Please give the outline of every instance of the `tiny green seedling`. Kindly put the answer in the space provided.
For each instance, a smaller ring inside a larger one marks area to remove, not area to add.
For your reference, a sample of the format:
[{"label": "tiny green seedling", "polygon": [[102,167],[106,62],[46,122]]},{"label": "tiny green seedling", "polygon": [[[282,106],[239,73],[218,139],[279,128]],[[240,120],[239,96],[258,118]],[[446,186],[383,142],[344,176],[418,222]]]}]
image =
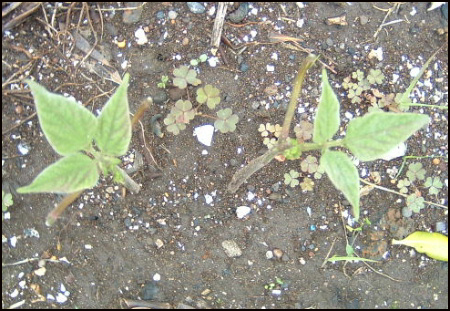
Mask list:
[{"label": "tiny green seedling", "polygon": [[9,207],[13,205],[13,201],[12,194],[10,193],[5,193],[4,189],[3,191],[2,189],[2,211],[5,212],[7,211]]},{"label": "tiny green seedling", "polygon": [[122,161],[116,157],[124,155],[128,150],[132,134],[127,93],[129,74],[126,74],[122,83],[103,108],[99,116],[95,117],[90,111],[72,99],[47,91],[44,87],[31,80],[26,81],[30,86],[35,102],[36,109],[42,131],[52,147],[62,158],[45,169],[38,175],[30,185],[22,187],[16,190],[20,193],[39,193],[43,192],[56,193],[67,193],[74,194],[93,187],[97,184],[100,174],[112,174],[115,181],[123,184],[132,191],[136,193],[140,191],[140,185],[136,184],[118,165]]},{"label": "tiny green seedling", "polygon": [[201,63],[206,62],[206,61],[208,57],[206,54],[203,54],[199,56],[200,57],[196,59],[192,59],[190,62],[190,65],[196,67],[194,66],[198,66]]},{"label": "tiny green seedling", "polygon": [[161,78],[161,82],[158,83],[157,86],[159,88],[165,89],[167,84],[169,80],[169,77],[165,75],[164,74]]},{"label": "tiny green seedling", "polygon": [[[301,67],[295,81],[290,103],[287,110],[280,137],[276,145],[261,156],[253,160],[246,166],[236,172],[228,186],[228,191],[234,193],[247,178],[270,162],[277,156],[281,154],[290,160],[299,159],[304,151],[321,150],[320,164],[335,187],[342,192],[353,208],[353,216],[358,222],[360,214],[360,204],[359,175],[356,167],[345,152],[331,148],[344,147],[348,149],[361,161],[371,161],[381,158],[388,152],[406,140],[415,132],[430,122],[430,117],[422,114],[406,113],[392,113],[380,111],[376,111],[351,120],[347,127],[346,136],[340,139],[332,140],[338,131],[340,124],[340,104],[328,80],[326,69],[322,69],[322,93],[315,118],[312,139],[313,143],[304,143],[289,137],[289,131],[303,83],[307,71],[317,60],[317,56],[309,56]],[[311,185],[306,185],[308,190]]]},{"label": "tiny green seedling", "polygon": [[175,68],[173,73],[175,77],[174,76],[173,83],[174,85],[181,89],[185,89],[186,88],[188,84],[190,84],[194,86],[201,84],[201,80],[197,78],[197,72],[193,69],[191,69],[187,66],[180,66],[179,68]]}]

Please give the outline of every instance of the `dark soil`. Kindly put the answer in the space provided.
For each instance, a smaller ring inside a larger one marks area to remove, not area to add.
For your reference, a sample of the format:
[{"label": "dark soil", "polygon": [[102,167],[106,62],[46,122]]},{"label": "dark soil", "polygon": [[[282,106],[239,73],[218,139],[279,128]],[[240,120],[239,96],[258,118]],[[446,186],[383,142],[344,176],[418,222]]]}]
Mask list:
[{"label": "dark soil", "polygon": [[[401,212],[406,200],[398,195],[375,189],[361,199],[362,214],[372,222],[357,237],[353,245],[359,255],[381,261],[370,264],[379,275],[362,263],[323,263],[327,256],[345,255],[346,237],[340,210],[350,211],[348,203],[325,177],[315,181],[314,192],[285,187],[283,174],[294,168],[300,171],[299,161],[273,162],[255,174],[234,194],[226,193],[226,187],[236,170],[266,150],[257,127],[262,123],[282,123],[292,84],[300,63],[308,55],[283,44],[250,45],[238,56],[226,45],[217,67],[200,64],[198,76],[204,84],[212,84],[222,91],[221,107],[230,107],[239,117],[236,131],[228,134],[215,132],[211,148],[200,144],[192,134],[196,125],[211,124],[211,120],[197,117],[176,137],[163,128],[164,138],[153,135],[149,125],[151,116],[158,114],[167,115],[175,101],[171,99],[152,106],[142,119],[153,155],[161,170],[144,156],[145,166],[132,176],[143,186],[139,194],[125,194],[106,177],[92,190],[86,191],[62,216],[53,227],[45,227],[45,217],[62,196],[51,194],[18,195],[15,189],[32,181],[38,173],[58,158],[42,134],[36,117],[15,126],[34,113],[33,99],[22,79],[32,76],[51,91],[73,95],[96,114],[118,84],[89,71],[87,64],[97,62],[91,58],[76,66],[85,56],[61,30],[68,19],[70,32],[77,28],[82,4],[76,4],[67,15],[68,4],[64,3],[56,12],[53,26],[61,35],[45,28],[46,17],[51,22],[55,4],[45,4],[35,12],[2,36],[2,188],[12,192],[14,205],[9,208],[10,218],[2,221],[2,264],[32,259],[28,262],[2,268],[2,308],[24,301],[25,308],[125,308],[124,299],[169,303],[173,306],[207,308],[448,308],[448,264],[433,260],[406,247],[391,246],[391,238],[402,238],[415,231],[437,231],[436,224],[444,222],[443,234],[447,234],[448,210],[428,205],[410,218],[403,218]],[[440,8],[427,12],[427,3],[404,3],[384,21],[404,20],[385,27],[374,37],[387,12],[375,8],[369,3],[308,3],[301,9],[294,3],[251,3],[258,11],[237,24],[225,23],[224,34],[237,46],[253,30],[258,31],[253,41],[269,43],[268,33],[275,32],[303,39],[302,46],[324,56],[320,59],[336,71],[329,78],[341,102],[342,130],[348,122],[346,111],[355,117],[367,112],[369,103],[352,104],[342,86],[343,79],[356,70],[381,69],[386,78],[379,91],[386,94],[405,91],[411,79],[408,63],[420,68],[430,56],[442,46],[428,72],[432,87],[420,83],[413,93],[415,100],[428,104],[448,106],[448,77],[447,20]],[[98,39],[97,51],[111,56],[110,64],[122,75],[126,70],[131,76],[129,91],[130,111],[135,112],[143,98],[171,91],[156,88],[163,74],[172,77],[173,69],[205,53],[211,56],[210,36],[215,16],[190,13],[186,3],[146,3],[138,21],[130,24],[123,23],[123,11],[102,11],[102,19],[93,3],[90,16]],[[428,176],[438,176],[446,184],[436,197],[420,184],[409,187],[410,194],[417,188],[426,200],[447,205],[448,110],[424,107],[413,111],[430,115],[433,123],[407,140],[407,156],[444,156],[436,166],[430,158],[409,159],[407,163],[422,162]],[[312,121],[320,93],[320,68],[316,65],[308,74],[300,103],[306,112],[296,115],[296,124],[302,118]],[[387,170],[401,167],[402,157],[393,160],[359,163],[358,172],[380,173],[382,187],[398,190]],[[243,253],[238,258],[228,257],[221,244],[226,240],[235,241]],[[139,129],[134,132],[129,154],[145,153]],[[138,47],[133,33],[140,27],[146,28],[149,43]],[[95,39],[88,22],[82,22],[78,29],[93,45]],[[348,26],[327,25],[325,19],[345,14]],[[236,208],[243,205],[250,206],[253,212],[244,219],[236,218]],[[61,293],[61,283],[69,293],[67,301],[61,304],[51,299]],[[383,52],[383,60],[368,59],[369,51],[380,48]],[[120,50],[114,42],[119,35],[131,44]],[[1,19],[3,24],[19,15],[23,6]],[[278,95],[267,95],[264,90],[276,83]],[[172,23],[166,16],[171,9],[179,14]],[[266,253],[275,249],[280,258],[267,259]],[[115,2],[98,4],[103,9],[118,7]],[[44,263],[46,274],[39,277],[35,272]],[[40,237],[27,237],[28,229],[35,229]],[[19,153],[18,144],[29,148],[29,154]],[[195,97],[195,88],[188,87],[190,99]],[[378,8],[391,8],[389,3],[377,3]],[[211,195],[214,202],[207,204],[204,195]],[[266,70],[267,64],[275,65],[274,73]],[[436,103],[432,98],[438,91],[442,96]],[[120,66],[126,59],[129,67],[125,70]],[[218,3],[206,3],[207,11]],[[164,19],[156,18],[159,11],[164,12]],[[35,260],[31,258],[52,259],[57,262]],[[301,28],[296,25],[297,19],[305,22]],[[248,71],[241,71],[243,62],[248,65]],[[393,81],[393,74],[399,75],[398,82]],[[399,178],[405,178],[406,166]],[[270,59],[277,52],[278,60]]]}]

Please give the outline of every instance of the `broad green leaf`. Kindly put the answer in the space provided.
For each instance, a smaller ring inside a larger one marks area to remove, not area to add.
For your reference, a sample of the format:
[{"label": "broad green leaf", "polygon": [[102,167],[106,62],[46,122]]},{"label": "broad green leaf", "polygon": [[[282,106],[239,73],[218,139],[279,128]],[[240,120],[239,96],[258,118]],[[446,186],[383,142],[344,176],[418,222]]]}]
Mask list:
[{"label": "broad green leaf", "polygon": [[130,142],[132,133],[131,126],[131,122],[129,114],[129,108],[127,96],[127,91],[129,78],[129,74],[126,74],[121,85],[119,87],[103,108],[98,120],[98,127],[95,136],[95,140],[100,150],[105,154],[115,156],[120,156],[126,154]]},{"label": "broad green leaf", "polygon": [[350,159],[345,153],[338,151],[333,151],[327,150],[321,155],[320,164],[324,169],[334,186],[344,194],[345,198],[349,201],[353,208],[353,215],[358,222],[360,212],[359,205],[359,199],[360,195],[359,188],[359,176],[356,168]]},{"label": "broad green leaf", "polygon": [[40,125],[45,136],[54,150],[61,155],[68,155],[86,148],[91,144],[97,125],[97,119],[89,110],[77,103],[72,99],[50,92],[35,82],[30,80],[26,80],[30,87],[35,101],[35,105]]},{"label": "broad green leaf", "polygon": [[444,261],[448,262],[448,237],[442,234],[438,233],[433,233],[417,231],[402,240],[397,240],[393,239],[392,242],[393,245],[404,245],[409,246],[415,248],[417,252],[423,253],[432,258],[437,260]]},{"label": "broad green leaf", "polygon": [[345,146],[357,157],[362,161],[372,161],[382,156],[400,143],[405,141],[415,132],[425,125],[430,122],[429,116],[425,115],[410,113],[389,113],[388,112],[373,112],[357,118],[350,121],[347,130],[347,134],[344,140]]},{"label": "broad green leaf", "polygon": [[30,185],[16,189],[20,193],[38,193],[42,192],[57,193],[69,193],[91,188],[96,185],[99,177],[99,173],[97,167],[96,162],[89,157],[81,153],[76,153],[62,158],[45,169],[38,175]]},{"label": "broad green leaf", "polygon": [[325,69],[323,69],[322,74],[322,92],[320,101],[317,112],[315,118],[314,124],[313,141],[316,143],[324,143],[333,137],[338,130],[340,121],[339,112],[339,102],[328,81],[327,74]]}]

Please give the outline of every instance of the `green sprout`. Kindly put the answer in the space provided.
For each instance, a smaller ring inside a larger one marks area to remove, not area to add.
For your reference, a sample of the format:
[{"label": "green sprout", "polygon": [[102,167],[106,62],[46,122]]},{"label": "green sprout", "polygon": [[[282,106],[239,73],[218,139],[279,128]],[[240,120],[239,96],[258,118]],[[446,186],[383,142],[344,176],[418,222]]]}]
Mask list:
[{"label": "green sprout", "polygon": [[318,167],[318,161],[316,157],[309,155],[301,162],[301,170],[306,173],[306,172],[311,174],[317,171]]},{"label": "green sprout", "polygon": [[207,55],[205,54],[203,54],[199,56],[200,57],[196,59],[192,59],[190,62],[190,65],[193,66],[197,66],[200,64],[198,63],[206,62],[207,58]]},{"label": "green sprout", "polygon": [[289,172],[284,174],[284,184],[288,185],[293,188],[298,185],[299,185],[299,182],[297,178],[301,175],[296,171],[292,169]]},{"label": "green sprout", "polygon": [[13,205],[13,199],[11,193],[5,193],[4,189],[3,191],[2,189],[2,211],[5,212],[9,209],[7,208]]},{"label": "green sprout", "polygon": [[195,76],[197,76],[197,72],[195,70],[191,69],[187,66],[180,66],[179,68],[175,68],[173,73],[175,77],[173,80],[173,84],[181,89],[186,89],[188,83],[189,84],[196,86],[200,84],[201,84],[201,80],[200,80]]},{"label": "green sprout", "polygon": [[416,180],[424,180],[426,171],[425,170],[422,166],[422,163],[418,162],[416,162],[408,165],[408,170],[406,174],[411,183],[415,181]]},{"label": "green sprout", "polygon": [[165,75],[164,74],[161,78],[161,83],[160,81],[157,85],[158,88],[164,88],[162,89],[166,88],[166,85],[169,80],[169,77]]},{"label": "green sprout", "polygon": [[306,176],[301,184],[300,182],[300,187],[301,187],[303,191],[313,191],[314,183],[315,182],[311,179],[307,177]]},{"label": "green sprout", "polygon": [[432,195],[437,195],[440,191],[442,189],[443,185],[441,181],[438,177],[428,177],[425,182],[424,185],[426,188],[429,188],[429,194]]},{"label": "green sprout", "polygon": [[223,133],[231,132],[235,131],[236,127],[236,123],[240,120],[236,114],[232,114],[232,110],[230,108],[226,108],[218,111],[217,112],[218,120],[215,121],[214,126],[218,130]]},{"label": "green sprout", "polygon": [[218,89],[213,86],[208,84],[209,85],[205,85],[205,87],[197,89],[197,95],[196,99],[198,103],[202,104],[206,102],[209,109],[214,109],[216,105],[220,103],[221,98],[220,97],[220,93],[219,89]]}]

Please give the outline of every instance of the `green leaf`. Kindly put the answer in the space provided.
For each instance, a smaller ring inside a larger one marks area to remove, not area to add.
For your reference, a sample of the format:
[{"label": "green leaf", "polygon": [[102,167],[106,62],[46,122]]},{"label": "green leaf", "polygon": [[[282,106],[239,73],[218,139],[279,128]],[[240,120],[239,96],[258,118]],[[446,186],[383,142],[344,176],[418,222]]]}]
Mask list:
[{"label": "green leaf", "polygon": [[235,131],[236,127],[236,123],[237,123],[239,119],[237,115],[236,114],[232,114],[232,110],[229,108],[225,108],[227,109],[222,109],[218,111],[217,112],[218,120],[215,121],[214,126],[217,129],[222,133],[232,132]]},{"label": "green leaf", "polygon": [[5,193],[4,189],[3,191],[2,189],[2,210],[3,212],[7,211],[9,206],[13,205],[12,193]]},{"label": "green leaf", "polygon": [[348,123],[347,134],[344,140],[345,146],[357,157],[362,161],[371,161],[379,158],[402,142],[408,139],[411,135],[422,127],[430,122],[429,116],[425,115],[410,113],[399,113],[373,112],[352,120]]},{"label": "green leaf", "polygon": [[322,92],[320,101],[314,123],[313,142],[318,143],[324,143],[333,137],[334,134],[338,131],[339,127],[340,120],[339,113],[339,102],[328,81],[327,74],[325,69],[323,69],[322,74]]},{"label": "green leaf", "polygon": [[214,109],[217,104],[219,104],[220,100],[220,93],[219,89],[218,89],[213,86],[208,84],[203,88],[199,88],[197,91],[197,100],[200,104],[207,103],[208,108],[213,109]]},{"label": "green leaf", "polygon": [[76,153],[62,158],[45,169],[38,175],[30,185],[16,189],[20,193],[37,193],[41,192],[58,193],[70,193],[90,188],[96,185],[99,177],[99,173],[96,162],[89,157],[81,153]]},{"label": "green leaf", "polygon": [[442,234],[438,233],[433,233],[418,231],[416,231],[403,240],[397,240],[393,239],[392,242],[393,245],[404,245],[409,246],[415,248],[417,252],[423,253],[432,258],[437,260],[444,261],[448,262],[448,237]]},{"label": "green leaf", "polygon": [[73,100],[57,94],[50,92],[35,82],[30,80],[26,80],[30,87],[35,101],[35,105],[40,125],[45,136],[54,150],[61,155],[68,155],[86,148],[91,144],[97,125],[97,119],[90,111]]},{"label": "green leaf", "polygon": [[100,150],[105,154],[115,156],[120,156],[126,154],[130,142],[132,133],[131,126],[131,122],[129,114],[129,108],[127,96],[127,91],[129,78],[129,74],[126,74],[121,85],[119,87],[103,108],[101,113],[98,119],[99,123],[95,137],[96,142]]},{"label": "green leaf", "polygon": [[359,199],[360,195],[359,188],[359,176],[356,168],[350,159],[345,153],[338,151],[333,151],[327,150],[321,155],[320,164],[322,166],[335,187],[342,192],[353,208],[353,215],[358,222],[360,212],[359,205]]},{"label": "green leaf", "polygon": [[173,73],[175,77],[173,80],[173,84],[181,89],[182,89],[186,88],[188,83],[195,86],[200,84],[201,82],[202,81],[196,78],[197,74],[195,70],[191,69],[190,70],[188,66],[180,66],[179,68],[175,68]]}]

